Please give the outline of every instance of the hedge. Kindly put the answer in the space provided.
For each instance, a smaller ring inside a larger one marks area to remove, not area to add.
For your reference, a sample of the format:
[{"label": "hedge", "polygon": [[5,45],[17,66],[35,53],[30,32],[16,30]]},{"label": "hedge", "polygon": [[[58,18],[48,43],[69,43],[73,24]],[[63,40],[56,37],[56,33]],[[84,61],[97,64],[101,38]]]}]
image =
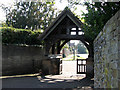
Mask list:
[{"label": "hedge", "polygon": [[41,42],[38,37],[40,37],[38,36],[42,33],[41,30],[37,30],[35,31],[24,29],[20,29],[8,27],[0,27],[0,29],[2,33],[2,43],[7,44],[20,44],[35,45],[41,45]]}]

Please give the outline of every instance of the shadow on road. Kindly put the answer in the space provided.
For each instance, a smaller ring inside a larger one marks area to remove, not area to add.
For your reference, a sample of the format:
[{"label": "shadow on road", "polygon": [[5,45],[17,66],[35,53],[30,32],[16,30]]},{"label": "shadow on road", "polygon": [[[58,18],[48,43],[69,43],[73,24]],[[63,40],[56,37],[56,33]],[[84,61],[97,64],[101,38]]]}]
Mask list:
[{"label": "shadow on road", "polygon": [[14,90],[14,88],[19,88],[23,89],[21,88],[27,88],[25,89],[30,88],[28,89],[33,88],[37,88],[35,89],[39,88],[43,89],[41,88],[47,88],[45,89],[50,88],[48,89],[53,88],[59,88],[56,90],[60,89],[64,89],[65,90],[65,87],[67,90],[67,88],[76,90],[79,89],[83,88],[83,89],[87,88],[91,88],[92,90],[94,81],[89,78],[85,78],[81,79],[77,80],[79,79],[62,79],[61,77],[59,78],[54,77],[54,74],[51,78],[51,76],[43,77],[39,76],[35,76],[29,77],[31,76],[23,77],[7,78],[2,79],[2,86],[3,90],[6,90],[3,88],[12,88],[12,90]]}]

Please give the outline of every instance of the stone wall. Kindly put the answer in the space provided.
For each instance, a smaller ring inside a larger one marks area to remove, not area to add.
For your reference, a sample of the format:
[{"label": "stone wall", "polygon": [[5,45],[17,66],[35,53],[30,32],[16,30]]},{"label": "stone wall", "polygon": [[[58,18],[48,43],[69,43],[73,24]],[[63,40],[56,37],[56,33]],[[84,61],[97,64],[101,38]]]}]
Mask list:
[{"label": "stone wall", "polygon": [[24,74],[38,72],[40,68],[41,70],[42,66],[41,63],[42,65],[43,53],[44,55],[42,48],[34,46],[25,46],[9,45],[2,45],[2,75],[11,75],[20,74]]},{"label": "stone wall", "polygon": [[118,88],[118,86],[120,90],[120,9],[106,24],[103,29],[97,37],[94,42],[94,87],[97,88]]},{"label": "stone wall", "polygon": [[54,75],[58,75],[60,70],[60,59],[59,58],[55,58],[49,59],[51,58],[47,58],[43,60],[42,63],[42,68],[43,74],[49,75],[50,74]]},{"label": "stone wall", "polygon": [[23,74],[38,73],[40,70],[41,69],[43,74],[59,74],[59,65],[60,59],[55,58],[51,59],[47,57],[45,57],[44,52],[44,51],[41,47],[33,46],[25,46],[9,45],[2,45],[2,75],[12,75]]}]

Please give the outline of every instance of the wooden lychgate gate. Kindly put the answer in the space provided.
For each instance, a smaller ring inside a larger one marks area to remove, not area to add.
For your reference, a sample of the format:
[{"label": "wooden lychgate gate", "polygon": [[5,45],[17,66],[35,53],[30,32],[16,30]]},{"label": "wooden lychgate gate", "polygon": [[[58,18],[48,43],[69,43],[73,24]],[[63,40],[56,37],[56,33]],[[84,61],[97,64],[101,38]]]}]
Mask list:
[{"label": "wooden lychgate gate", "polygon": [[[89,38],[84,35],[84,31],[83,28],[84,24],[72,13],[70,9],[66,8],[58,15],[58,16],[46,29],[39,37],[40,40],[43,41],[44,41],[44,51],[45,49],[44,53],[46,58],[50,58],[48,56],[51,54],[60,54],[60,52],[62,48],[65,44],[71,40],[80,40],[86,47],[89,53],[89,58],[91,57],[92,59],[93,55],[93,50],[90,45],[91,41]],[[78,58],[77,65],[77,73],[80,74],[85,74],[86,72],[86,63],[83,63],[87,61],[82,59],[79,60]],[[60,64],[60,73],[62,73],[62,61]],[[89,66],[88,64],[87,67]],[[80,62],[82,63],[79,63]]]},{"label": "wooden lychgate gate", "polygon": [[77,59],[77,74],[86,74],[86,59]]}]

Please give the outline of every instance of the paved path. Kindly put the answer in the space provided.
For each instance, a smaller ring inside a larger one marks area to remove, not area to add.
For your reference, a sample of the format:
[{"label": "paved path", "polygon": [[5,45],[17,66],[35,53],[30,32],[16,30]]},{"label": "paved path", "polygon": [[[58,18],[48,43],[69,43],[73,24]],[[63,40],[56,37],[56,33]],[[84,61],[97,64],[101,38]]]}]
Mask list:
[{"label": "paved path", "polygon": [[77,61],[76,60],[74,61],[62,61],[62,74],[67,75],[72,75],[77,74],[77,68],[76,70],[77,66]]},{"label": "paved path", "polygon": [[76,61],[63,61],[63,74],[61,75],[50,75],[46,76],[43,78],[42,78],[39,76],[30,75],[26,76],[25,74],[25,76],[21,76],[5,77],[4,78],[2,81],[3,85],[2,84],[3,88],[78,88],[87,87],[87,88],[91,86],[92,84],[93,86],[93,80],[87,78],[83,78],[86,76],[82,75],[77,75],[76,72]]},{"label": "paved path", "polygon": [[39,76],[35,76],[29,77],[31,76],[27,77],[19,77],[9,78],[5,78],[2,80],[2,84],[3,88],[76,88],[89,87],[92,83],[93,85],[93,80],[87,79],[89,78],[83,79],[82,78],[84,77],[78,76],[71,76],[55,75],[51,75],[47,76],[44,76],[46,77],[42,78]]},{"label": "paved path", "polygon": [[[62,74],[67,75],[76,75],[77,73],[77,61],[75,60],[71,61],[67,61],[63,60],[62,63]],[[78,61],[79,64],[82,62]],[[85,74],[82,75],[85,76]]]}]

